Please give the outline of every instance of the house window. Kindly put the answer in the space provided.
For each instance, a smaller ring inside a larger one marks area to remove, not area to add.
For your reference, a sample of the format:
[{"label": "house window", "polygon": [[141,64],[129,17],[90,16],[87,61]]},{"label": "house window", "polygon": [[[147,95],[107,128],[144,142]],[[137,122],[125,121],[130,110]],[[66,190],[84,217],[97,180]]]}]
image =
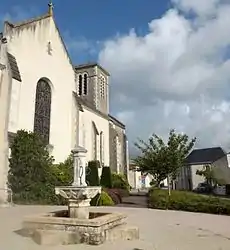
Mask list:
[{"label": "house window", "polygon": [[83,91],[84,95],[87,95],[88,89],[88,75],[86,74],[84,74],[83,80],[84,78]]},{"label": "house window", "polygon": [[83,85],[82,87],[83,83],[83,79],[82,75],[79,75],[78,78],[78,93],[80,97],[82,94],[82,89]]},{"label": "house window", "polygon": [[36,89],[35,111],[34,120],[34,132],[38,134],[43,138],[45,143],[49,145],[50,129],[50,125],[51,105],[51,88],[49,84],[46,80],[42,79],[38,81]]}]

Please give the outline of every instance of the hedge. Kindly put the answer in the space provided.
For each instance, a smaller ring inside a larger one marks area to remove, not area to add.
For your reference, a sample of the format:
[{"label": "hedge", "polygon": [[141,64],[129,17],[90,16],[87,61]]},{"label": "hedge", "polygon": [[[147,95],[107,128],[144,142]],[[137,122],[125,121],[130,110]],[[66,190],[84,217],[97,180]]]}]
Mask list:
[{"label": "hedge", "polygon": [[100,179],[99,181],[98,167],[99,169],[100,167],[100,162],[98,161],[89,161],[88,164],[87,168],[86,181],[89,187],[90,186],[99,186]]},{"label": "hedge", "polygon": [[184,211],[197,212],[215,214],[230,215],[230,200],[228,199],[211,196],[196,194],[192,192],[182,191],[177,191],[173,190],[169,198],[167,190],[155,189],[151,189],[149,192],[149,208],[159,209],[180,210]]},{"label": "hedge", "polygon": [[100,181],[100,185],[103,187],[108,188],[112,188],[112,183],[111,168],[107,166],[104,166],[102,170],[101,178]]},{"label": "hedge", "polygon": [[122,201],[122,197],[119,192],[119,191],[112,189],[104,189],[104,190],[112,199],[115,205],[116,204],[120,204]]}]

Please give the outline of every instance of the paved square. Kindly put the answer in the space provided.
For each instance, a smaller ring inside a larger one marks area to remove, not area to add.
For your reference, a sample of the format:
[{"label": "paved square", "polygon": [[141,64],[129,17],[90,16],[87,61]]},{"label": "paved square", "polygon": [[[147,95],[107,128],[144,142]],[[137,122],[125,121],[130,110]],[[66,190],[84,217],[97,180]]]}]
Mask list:
[{"label": "paved square", "polygon": [[224,216],[200,214],[172,211],[162,211],[143,208],[123,208],[119,207],[105,208],[94,208],[91,210],[113,211],[126,213],[128,216],[128,224],[140,227],[140,240],[136,241],[119,242],[107,243],[100,246],[74,245],[49,247],[36,245],[31,239],[23,237],[14,232],[20,229],[24,216],[63,209],[63,207],[35,206],[16,206],[9,208],[0,208],[0,249],[9,250],[36,250],[40,249],[45,250],[51,249],[60,250],[72,250],[76,249],[83,250],[91,249],[110,250],[132,250],[136,248],[146,250],[226,250],[230,250],[230,217]]}]

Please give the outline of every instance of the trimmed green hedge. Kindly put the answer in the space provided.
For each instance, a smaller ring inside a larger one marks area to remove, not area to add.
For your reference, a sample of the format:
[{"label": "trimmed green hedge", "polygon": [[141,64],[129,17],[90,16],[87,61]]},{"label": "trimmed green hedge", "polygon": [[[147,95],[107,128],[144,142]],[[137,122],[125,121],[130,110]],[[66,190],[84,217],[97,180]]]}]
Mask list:
[{"label": "trimmed green hedge", "polygon": [[86,177],[86,181],[89,187],[90,186],[99,186],[100,181],[99,179],[98,168],[100,168],[100,162],[98,161],[89,161],[88,164]]},{"label": "trimmed green hedge", "polygon": [[112,188],[112,183],[111,168],[107,166],[105,166],[102,168],[102,172],[100,181],[100,185],[103,187],[108,188]]},{"label": "trimmed green hedge", "polygon": [[151,189],[149,192],[149,207],[152,208],[159,209],[180,210],[184,211],[197,212],[215,214],[230,215],[230,199],[220,198],[212,196],[202,195],[191,192],[181,191],[177,191],[173,190],[169,198],[167,190],[155,189]]}]

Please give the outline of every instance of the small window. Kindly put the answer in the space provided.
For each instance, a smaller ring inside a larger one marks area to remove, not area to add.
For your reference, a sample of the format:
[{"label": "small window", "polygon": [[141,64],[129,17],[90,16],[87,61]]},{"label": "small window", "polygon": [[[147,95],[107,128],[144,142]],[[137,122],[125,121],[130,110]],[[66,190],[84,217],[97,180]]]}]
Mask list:
[{"label": "small window", "polygon": [[79,75],[78,82],[78,89],[79,87],[78,92],[79,96],[83,95],[82,94],[82,86],[83,80],[82,75]]},{"label": "small window", "polygon": [[88,89],[88,78],[87,74],[84,74],[84,86],[83,91],[84,95],[87,95]]}]

